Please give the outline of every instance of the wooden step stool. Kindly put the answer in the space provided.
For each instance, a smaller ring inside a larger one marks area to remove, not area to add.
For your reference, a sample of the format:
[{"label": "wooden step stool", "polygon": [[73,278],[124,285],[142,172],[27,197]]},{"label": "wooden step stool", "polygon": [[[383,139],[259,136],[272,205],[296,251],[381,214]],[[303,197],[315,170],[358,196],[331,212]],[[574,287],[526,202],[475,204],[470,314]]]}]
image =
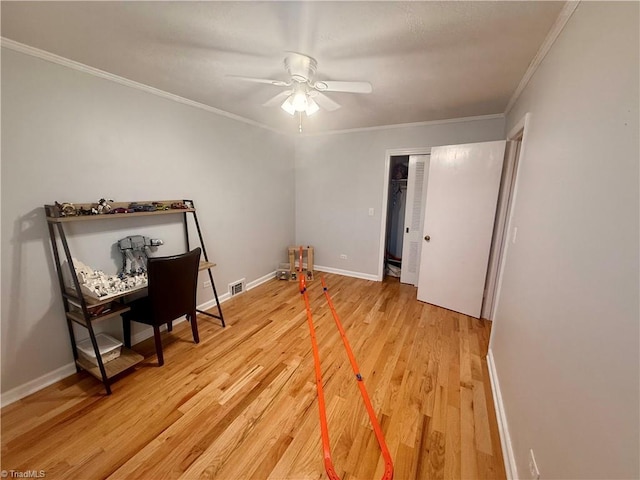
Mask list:
[{"label": "wooden step stool", "polygon": [[[302,246],[303,256],[303,265],[300,266],[307,280],[314,280],[314,250],[312,246]],[[288,246],[288,252],[290,269],[289,278],[290,281],[298,281],[298,270],[295,263],[297,257],[299,260],[300,246]],[[304,257],[306,253],[306,268],[304,268]]]}]

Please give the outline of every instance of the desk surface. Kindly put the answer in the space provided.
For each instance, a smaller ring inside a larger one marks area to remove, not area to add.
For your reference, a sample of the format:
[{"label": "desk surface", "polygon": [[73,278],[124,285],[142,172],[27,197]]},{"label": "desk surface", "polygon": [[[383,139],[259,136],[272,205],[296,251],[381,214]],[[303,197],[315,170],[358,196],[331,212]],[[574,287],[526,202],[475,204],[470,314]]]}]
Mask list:
[{"label": "desk surface", "polygon": [[[128,290],[99,297],[100,298],[87,295],[83,295],[88,305],[92,307],[108,303],[112,301],[135,293],[144,291],[148,285],[146,284]],[[199,268],[199,272],[216,266],[215,263],[204,261],[200,261]],[[68,287],[68,290],[71,295],[75,295],[75,289]],[[72,301],[73,304],[77,303]]]}]

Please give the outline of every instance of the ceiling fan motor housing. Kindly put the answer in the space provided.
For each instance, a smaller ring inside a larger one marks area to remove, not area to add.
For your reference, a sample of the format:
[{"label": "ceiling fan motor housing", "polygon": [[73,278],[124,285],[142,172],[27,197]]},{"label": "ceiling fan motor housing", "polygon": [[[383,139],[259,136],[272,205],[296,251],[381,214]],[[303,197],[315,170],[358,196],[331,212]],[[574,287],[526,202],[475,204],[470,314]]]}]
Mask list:
[{"label": "ceiling fan motor housing", "polygon": [[294,81],[301,83],[308,83],[316,72],[317,66],[317,62],[314,58],[293,52],[284,58],[284,65],[286,70]]}]

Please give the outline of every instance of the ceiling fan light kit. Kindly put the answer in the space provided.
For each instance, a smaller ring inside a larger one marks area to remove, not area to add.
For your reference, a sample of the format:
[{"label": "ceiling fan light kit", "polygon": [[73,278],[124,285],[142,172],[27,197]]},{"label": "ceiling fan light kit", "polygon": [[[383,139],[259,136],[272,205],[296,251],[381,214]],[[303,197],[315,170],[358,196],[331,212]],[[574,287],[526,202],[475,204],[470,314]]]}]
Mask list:
[{"label": "ceiling fan light kit", "polygon": [[284,61],[284,67],[290,77],[289,81],[257,78],[230,75],[240,80],[273,85],[280,87],[294,88],[278,94],[265,102],[263,106],[274,106],[280,104],[281,108],[291,115],[304,112],[308,117],[322,108],[328,111],[333,111],[340,108],[339,104],[327,96],[322,92],[371,93],[372,87],[369,82],[359,81],[329,81],[325,80],[315,81],[313,78],[317,70],[317,61],[312,57],[296,52],[289,52]]},{"label": "ceiling fan light kit", "polygon": [[319,110],[320,108],[316,102],[310,97],[308,97],[307,100],[307,106],[305,110],[305,111],[308,117],[309,116],[313,114]]},{"label": "ceiling fan light kit", "polygon": [[294,115],[296,111],[292,101],[291,96],[290,96],[282,103],[281,107],[283,110],[291,115]]},{"label": "ceiling fan light kit", "polygon": [[305,84],[301,83],[298,83],[292,92],[281,105],[281,108],[291,115],[293,115],[297,112],[305,112],[308,117],[319,110],[318,104],[310,97]]}]

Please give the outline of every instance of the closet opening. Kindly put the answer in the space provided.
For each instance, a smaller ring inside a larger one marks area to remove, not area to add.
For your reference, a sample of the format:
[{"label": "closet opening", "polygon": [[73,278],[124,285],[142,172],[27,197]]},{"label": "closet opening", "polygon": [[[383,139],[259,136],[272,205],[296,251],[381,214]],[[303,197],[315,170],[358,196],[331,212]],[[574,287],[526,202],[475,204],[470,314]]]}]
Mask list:
[{"label": "closet opening", "polygon": [[430,154],[430,148],[409,148],[386,150],[380,237],[378,281],[382,281],[386,277],[398,277],[401,283],[417,286],[421,253],[426,195]]},{"label": "closet opening", "polygon": [[402,269],[402,259],[407,191],[409,163],[409,155],[390,156],[387,207],[386,217],[387,215],[384,258],[384,277],[388,276],[400,278]]}]

